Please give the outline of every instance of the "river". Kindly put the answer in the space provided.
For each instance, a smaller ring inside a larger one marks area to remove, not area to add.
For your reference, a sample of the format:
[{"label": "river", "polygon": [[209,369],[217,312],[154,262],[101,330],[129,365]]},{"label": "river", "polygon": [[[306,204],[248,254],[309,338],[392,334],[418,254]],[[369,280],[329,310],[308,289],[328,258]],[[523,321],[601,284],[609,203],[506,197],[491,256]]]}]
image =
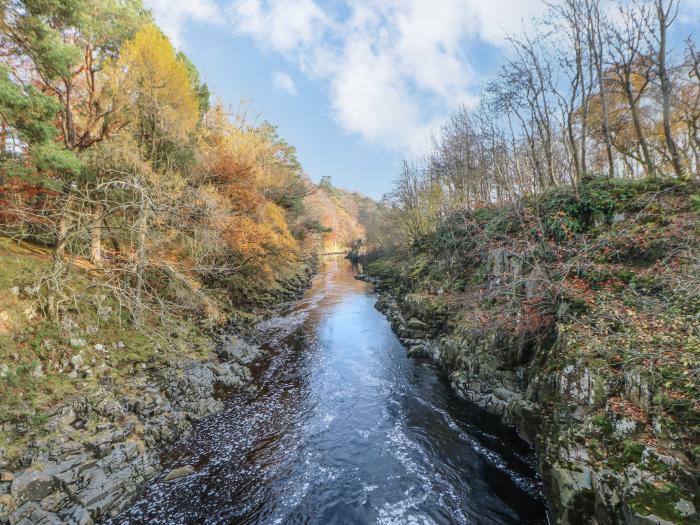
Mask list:
[{"label": "river", "polygon": [[224,410],[197,423],[193,432],[167,455],[169,466],[196,465],[194,475],[165,483],[162,474],[148,485],[134,505],[114,521],[120,523],[361,524],[365,523],[547,524],[545,505],[535,471],[534,453],[510,428],[453,395],[443,373],[430,361],[408,358],[384,316],[373,308],[376,298],[370,284],[356,280],[349,261],[330,256],[301,302],[258,328],[266,335],[267,357],[253,368],[257,388],[231,396]]}]

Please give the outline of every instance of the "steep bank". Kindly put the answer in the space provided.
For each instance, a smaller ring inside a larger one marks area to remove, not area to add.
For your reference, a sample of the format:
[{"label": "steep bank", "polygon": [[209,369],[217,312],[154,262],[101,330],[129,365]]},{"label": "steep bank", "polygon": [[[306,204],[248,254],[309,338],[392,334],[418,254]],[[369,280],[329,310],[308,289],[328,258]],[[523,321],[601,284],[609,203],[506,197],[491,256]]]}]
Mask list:
[{"label": "steep bank", "polygon": [[[128,504],[143,483],[161,471],[160,453],[191,430],[196,420],[221,409],[227,393],[249,387],[252,378],[248,366],[262,354],[260,349],[232,334],[234,329],[242,330],[269,314],[276,306],[300,296],[308,286],[315,265],[305,263],[282,275],[270,289],[257,292],[247,305],[218,305],[231,320],[230,325],[214,318],[179,317],[171,319],[149,318],[143,329],[136,330],[79,264],[71,270],[71,283],[79,300],[72,309],[67,309],[59,327],[47,321],[37,309],[40,291],[32,280],[48,262],[42,249],[4,243],[0,252],[0,300],[0,380],[3,389],[0,404],[2,426],[0,432],[0,523],[92,523],[116,514]],[[178,470],[170,476],[187,474]]]},{"label": "steep bank", "polygon": [[697,284],[699,235],[698,187],[685,184],[654,182],[637,183],[591,180],[577,194],[566,188],[514,208],[487,208],[452,216],[409,252],[367,261],[366,268],[382,297],[377,305],[391,319],[394,329],[413,354],[430,356],[446,369],[453,388],[464,398],[502,416],[535,445],[554,523],[698,523],[699,410],[698,401],[698,335],[700,307]]}]

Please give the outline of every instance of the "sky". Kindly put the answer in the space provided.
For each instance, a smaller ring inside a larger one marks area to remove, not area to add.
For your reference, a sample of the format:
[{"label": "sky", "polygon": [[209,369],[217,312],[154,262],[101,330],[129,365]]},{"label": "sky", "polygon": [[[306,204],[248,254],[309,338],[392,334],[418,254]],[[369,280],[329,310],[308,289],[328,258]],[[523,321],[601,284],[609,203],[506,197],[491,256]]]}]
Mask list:
[{"label": "sky", "polygon": [[[280,135],[297,148],[299,159],[313,181],[329,175],[334,185],[363,193],[377,199],[390,190],[403,158],[416,158],[427,150],[431,137],[454,108],[475,103],[483,83],[496,72],[507,49],[506,34],[519,34],[532,18],[541,15],[545,8],[542,0],[144,0],[160,26],[176,46],[184,51],[197,67],[216,98],[236,111],[245,111],[250,121],[267,121],[279,127]],[[682,0],[681,30],[687,33],[697,28],[700,17],[700,0]]]}]

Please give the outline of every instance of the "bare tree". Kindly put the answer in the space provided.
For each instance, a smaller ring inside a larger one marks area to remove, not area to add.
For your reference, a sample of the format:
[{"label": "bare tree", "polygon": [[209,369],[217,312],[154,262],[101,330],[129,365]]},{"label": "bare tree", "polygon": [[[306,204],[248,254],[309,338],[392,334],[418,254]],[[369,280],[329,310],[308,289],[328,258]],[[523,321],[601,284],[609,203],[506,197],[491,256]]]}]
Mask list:
[{"label": "bare tree", "polygon": [[655,5],[658,31],[652,32],[657,43],[656,54],[656,67],[661,89],[663,124],[664,135],[672,166],[678,178],[684,178],[684,171],[677,146],[673,136],[671,120],[671,99],[672,83],[670,77],[668,62],[668,30],[677,17],[679,5],[678,0],[655,0]]},{"label": "bare tree", "polygon": [[[621,87],[629,106],[632,121],[641,152],[642,162],[646,176],[651,177],[655,175],[655,168],[653,160],[643,127],[640,114],[640,101],[645,94],[647,87],[651,81],[652,71],[652,66],[647,54],[643,53],[642,46],[644,41],[643,32],[648,23],[650,14],[646,6],[637,4],[637,9],[627,8],[621,8],[625,27],[617,27],[611,24],[607,24],[608,36],[613,55],[611,70],[615,79]],[[633,84],[636,79],[639,85]]]},{"label": "bare tree", "polygon": [[586,10],[586,19],[587,41],[596,75],[599,93],[601,109],[602,130],[608,165],[608,177],[615,177],[615,167],[612,149],[612,140],[610,128],[608,104],[608,100],[605,82],[605,69],[604,65],[605,53],[600,5],[600,0],[585,0]]}]

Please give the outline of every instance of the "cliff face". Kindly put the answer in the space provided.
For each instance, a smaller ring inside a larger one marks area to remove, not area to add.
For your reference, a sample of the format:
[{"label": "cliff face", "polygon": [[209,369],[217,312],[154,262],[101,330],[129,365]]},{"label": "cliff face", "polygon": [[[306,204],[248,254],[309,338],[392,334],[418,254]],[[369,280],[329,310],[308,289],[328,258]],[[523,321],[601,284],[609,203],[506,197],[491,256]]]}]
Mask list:
[{"label": "cliff face", "polygon": [[[699,213],[694,201],[697,188],[681,185],[640,186],[591,182],[579,197],[564,197],[519,210],[520,218],[532,214],[531,223],[511,220],[513,210],[481,211],[442,227],[408,254],[368,262],[365,268],[381,294],[376,306],[386,314],[410,353],[432,357],[444,367],[457,394],[502,417],[535,446],[552,517],[555,523],[699,523],[700,410],[698,334],[700,329],[699,262]],[[576,205],[586,198],[595,205],[578,216]],[[606,200],[605,213],[597,213],[596,200]]]}]

